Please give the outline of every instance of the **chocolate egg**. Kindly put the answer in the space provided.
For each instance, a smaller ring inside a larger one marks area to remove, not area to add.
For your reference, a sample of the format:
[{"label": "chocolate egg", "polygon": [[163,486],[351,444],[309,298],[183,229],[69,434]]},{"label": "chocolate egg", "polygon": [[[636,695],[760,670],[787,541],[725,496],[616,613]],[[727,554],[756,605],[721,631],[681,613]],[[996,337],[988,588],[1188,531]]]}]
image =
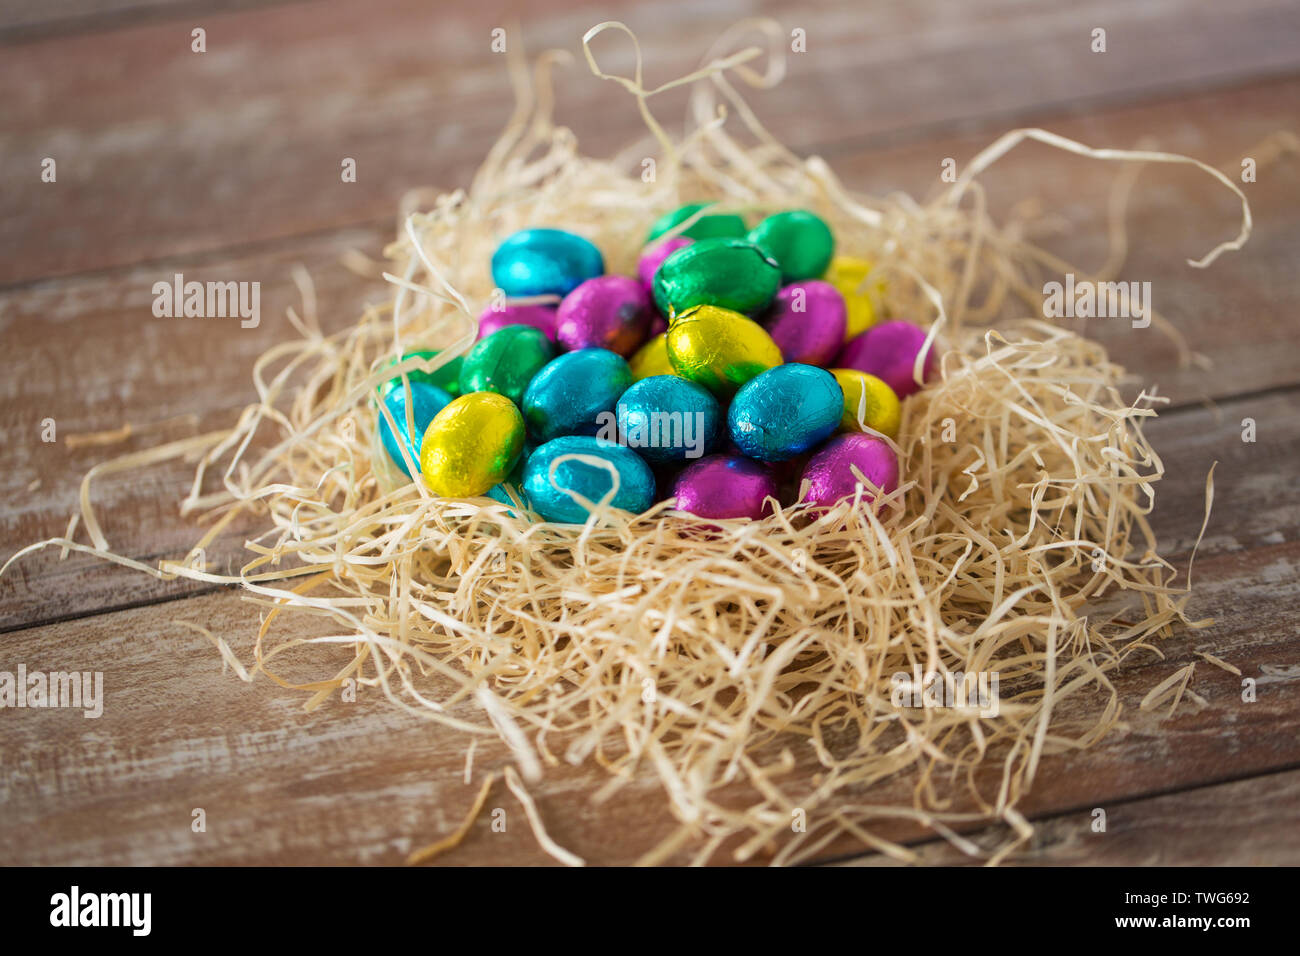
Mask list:
[{"label": "chocolate egg", "polygon": [[529,430],[537,442],[548,442],[560,436],[574,434],[595,435],[601,426],[602,413],[613,413],[617,401],[633,381],[627,362],[613,351],[592,348],[567,353],[552,360],[535,375],[523,394],[522,409]]},{"label": "chocolate egg", "polygon": [[524,391],[534,375],[554,357],[554,348],[543,332],[528,325],[511,325],[503,328],[476,343],[465,356],[460,379],[461,392],[465,394],[482,391],[502,394],[517,404],[521,402]]},{"label": "chocolate egg", "polygon": [[431,491],[442,497],[464,497],[482,495],[509,474],[522,450],[524,442],[524,422],[516,405],[505,396],[492,392],[476,392],[454,399],[436,415],[424,433],[420,456],[422,478]]},{"label": "chocolate egg", "polygon": [[688,310],[675,317],[666,335],[666,350],[675,374],[704,386],[720,399],[727,399],[741,386],[760,373],[780,365],[783,359],[779,349],[762,327],[738,312],[705,304]]},{"label": "chocolate egg", "polygon": [[452,401],[452,396],[442,389],[423,381],[410,381],[410,422],[407,415],[408,402],[406,389],[402,387],[400,377],[397,386],[389,390],[383,399],[383,404],[391,414],[397,428],[396,435],[381,411],[378,415],[378,429],[383,446],[391,460],[410,478],[411,474],[400,448],[404,446],[418,472],[420,465],[420,449],[424,433],[435,416]]},{"label": "chocolate egg", "polygon": [[530,326],[543,332],[551,342],[556,342],[556,310],[554,306],[534,304],[506,304],[502,309],[489,308],[481,314],[479,320],[478,339],[484,339],[502,328],[518,325]]},{"label": "chocolate egg", "polygon": [[566,296],[558,308],[556,319],[556,338],[566,349],[605,348],[627,358],[647,340],[654,313],[649,294],[638,280],[621,275],[605,275],[585,281]]},{"label": "chocolate egg", "polygon": [[[859,483],[853,471],[855,466],[868,481],[887,495],[897,489],[899,478],[899,464],[895,451],[881,438],[855,432],[836,436],[828,441],[810,459],[802,477],[809,483],[809,489],[803,500],[816,506],[829,507],[843,498],[854,494]],[[874,501],[874,495],[868,488],[862,497],[866,501]]]},{"label": "chocolate egg", "polygon": [[737,448],[746,456],[764,461],[783,461],[810,449],[835,431],[844,415],[844,394],[833,376],[825,370],[804,364],[786,364],[766,371],[752,379],[737,392],[728,412],[729,434]]},{"label": "chocolate egg", "polygon": [[[740,215],[724,213],[714,213],[700,216],[694,223],[677,235],[693,239],[743,237],[747,228],[744,220]],[[647,244],[675,227],[711,204],[707,202],[698,202],[685,205],[660,217],[652,226],[647,237]]]},{"label": "chocolate egg", "polygon": [[[913,368],[917,357],[925,343],[926,331],[906,321],[890,321],[875,325],[845,344],[835,362],[837,367],[857,369],[880,378],[902,399],[918,391],[920,387],[913,378]],[[922,379],[928,378],[935,366],[933,346],[926,356],[922,371]]]},{"label": "chocolate egg", "polygon": [[675,372],[668,356],[666,334],[659,334],[651,339],[637,351],[629,361],[629,366],[634,380],[639,380],[658,375],[673,375]]},{"label": "chocolate egg", "polygon": [[722,411],[717,401],[704,387],[674,375],[659,375],[639,380],[625,391],[616,405],[618,442],[638,452],[653,465],[662,466],[700,458],[712,449],[718,430]]},{"label": "chocolate egg", "polygon": [[778,490],[777,479],[771,470],[757,462],[741,456],[720,454],[710,456],[689,465],[677,475],[673,488],[676,509],[706,518],[761,518],[772,506],[766,499],[777,499]]},{"label": "chocolate egg", "polygon": [[776,213],[765,218],[749,232],[748,239],[760,247],[779,264],[783,282],[787,283],[808,279],[820,278],[826,271],[832,259],[834,248],[834,238],[831,229],[820,217],[806,210],[790,210]]},{"label": "chocolate egg", "polygon": [[876,311],[872,297],[873,293],[877,298],[883,295],[884,281],[880,280],[864,285],[872,267],[871,262],[854,257],[838,255],[833,257],[824,278],[837,289],[844,298],[847,308],[846,339],[856,337],[876,322]]},{"label": "chocolate egg", "polygon": [[[413,384],[418,382],[436,386],[454,397],[459,394],[459,377],[463,356],[456,356],[430,373],[417,368],[407,372],[407,379]],[[440,354],[440,350],[415,350],[405,352],[399,357],[390,360],[386,365],[390,368],[412,357],[419,357],[429,363]],[[379,389],[381,398],[394,388],[401,388],[403,378],[399,375],[387,380]]]},{"label": "chocolate egg", "polygon": [[763,324],[781,351],[787,362],[824,366],[832,361],[844,343],[846,323],[846,308],[842,295],[831,284],[817,280],[804,280],[787,285],[778,291],[770,312],[763,319]]},{"label": "chocolate egg", "polygon": [[756,245],[743,239],[701,239],[673,253],[663,263],[654,276],[653,291],[656,307],[670,319],[696,306],[708,305],[754,315],[770,304],[780,284],[781,274],[779,266]]},{"label": "chocolate egg", "polygon": [[868,428],[892,438],[896,437],[900,426],[901,406],[898,397],[886,383],[875,376],[853,369],[830,369],[844,394],[844,413],[840,426],[841,431],[864,431]]},{"label": "chocolate egg", "polygon": [[585,280],[604,274],[604,261],[599,249],[588,240],[571,232],[550,228],[532,228],[515,233],[502,242],[492,257],[491,268],[494,283],[511,299],[543,295],[565,296]]},{"label": "chocolate egg", "polygon": [[[529,503],[546,521],[582,524],[590,513],[588,507],[567,493],[566,489],[575,492],[593,504],[601,503],[618,484],[608,505],[635,513],[643,512],[654,502],[655,480],[650,468],[635,452],[616,444],[610,444],[591,436],[570,435],[554,439],[539,446],[529,457],[524,470],[523,488]],[[580,455],[601,460],[605,464],[595,464],[567,456]]]},{"label": "chocolate egg", "polygon": [[648,245],[643,251],[638,262],[638,277],[647,291],[652,294],[654,277],[662,263],[673,253],[692,244],[692,239],[682,236],[676,236]]}]

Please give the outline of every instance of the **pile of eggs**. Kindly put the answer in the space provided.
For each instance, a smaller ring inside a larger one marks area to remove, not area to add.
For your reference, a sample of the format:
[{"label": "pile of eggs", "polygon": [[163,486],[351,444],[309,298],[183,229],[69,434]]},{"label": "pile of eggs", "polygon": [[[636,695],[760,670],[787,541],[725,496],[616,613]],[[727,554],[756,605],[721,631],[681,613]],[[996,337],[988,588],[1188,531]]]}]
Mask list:
[{"label": "pile of eggs", "polygon": [[[786,487],[808,485],[803,501],[825,507],[856,491],[856,470],[886,494],[898,487],[900,462],[888,441],[900,428],[900,401],[918,390],[912,373],[926,334],[907,321],[876,322],[871,300],[860,288],[871,266],[861,260],[836,255],[833,232],[821,218],[803,209],[774,213],[750,228],[739,214],[707,214],[704,204],[689,204],[663,217],[651,228],[634,277],[607,274],[600,249],[583,237],[560,229],[528,228],[502,241],[491,261],[492,280],[506,297],[504,306],[483,313],[474,347],[430,373],[418,371],[386,381],[378,393],[390,416],[379,414],[378,431],[385,453],[401,471],[443,497],[489,496],[510,505],[520,500],[547,521],[581,523],[597,501],[638,514],[662,498],[674,497],[676,509],[707,518],[760,518]],[[557,307],[516,300],[558,300]],[[932,372],[933,356],[927,353],[923,374]]]}]

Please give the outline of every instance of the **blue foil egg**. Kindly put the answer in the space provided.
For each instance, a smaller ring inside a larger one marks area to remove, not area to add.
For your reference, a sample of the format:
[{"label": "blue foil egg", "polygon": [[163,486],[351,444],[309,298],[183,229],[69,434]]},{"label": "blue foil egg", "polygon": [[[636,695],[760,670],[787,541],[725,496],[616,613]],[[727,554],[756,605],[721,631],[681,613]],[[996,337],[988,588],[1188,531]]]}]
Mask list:
[{"label": "blue foil egg", "polygon": [[826,370],[803,364],[790,363],[767,370],[749,381],[735,395],[728,413],[728,425],[731,438],[740,452],[749,457],[765,461],[785,461],[813,448],[837,429],[844,411],[843,391],[833,376]]},{"label": "blue foil egg", "polygon": [[[668,465],[701,458],[713,449],[721,417],[721,410],[717,399],[704,387],[674,375],[658,375],[639,380],[624,392],[616,407],[618,442],[636,451],[654,466]],[[602,431],[598,436],[607,439],[614,437]]]},{"label": "blue foil egg", "polygon": [[399,436],[418,472],[419,468],[421,445],[424,433],[432,419],[452,400],[452,396],[440,387],[419,381],[410,381],[410,388],[413,432],[407,423],[407,392],[400,384],[388,391],[383,400],[398,428],[399,434],[395,434],[382,413],[378,412],[378,425],[383,446],[391,459],[408,477],[413,477],[402,455]]},{"label": "blue foil egg", "polygon": [[541,295],[565,296],[584,281],[602,275],[605,270],[602,254],[596,246],[585,238],[563,230],[535,227],[515,233],[502,242],[493,255],[491,266],[494,283],[511,299]]},{"label": "blue foil egg", "polygon": [[[564,490],[569,489],[594,504],[601,503],[617,485],[617,489],[608,505],[635,513],[643,512],[654,503],[656,486],[654,474],[642,458],[627,448],[589,436],[570,435],[557,438],[538,447],[529,457],[524,470],[523,491],[533,509],[548,522],[583,523],[590,513],[587,507]],[[564,456],[581,455],[599,459],[610,467]]]},{"label": "blue foil egg", "polygon": [[547,363],[531,380],[523,393],[522,410],[529,432],[538,443],[548,442],[558,437],[575,434],[594,436],[608,421],[613,420],[615,405],[633,381],[631,370],[625,360],[614,352],[599,348],[588,348],[564,354]]}]

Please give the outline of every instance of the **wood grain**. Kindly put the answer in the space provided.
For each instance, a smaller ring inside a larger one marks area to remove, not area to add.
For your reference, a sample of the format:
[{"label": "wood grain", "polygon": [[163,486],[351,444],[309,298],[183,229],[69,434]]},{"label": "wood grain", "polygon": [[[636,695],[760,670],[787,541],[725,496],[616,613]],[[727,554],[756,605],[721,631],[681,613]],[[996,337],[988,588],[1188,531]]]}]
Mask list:
[{"label": "wood grain", "polygon": [[[1169,0],[1139,7],[1113,0],[1063,5],[1002,0],[976,5],[937,0],[876,6],[866,16],[856,4],[788,6],[775,0],[703,6],[691,0],[669,0],[650,8],[629,0],[548,4],[544,14],[495,1],[447,7],[410,0],[379,4],[326,0],[220,14],[208,22],[208,52],[190,52],[191,17],[9,45],[0,61],[0,86],[11,91],[0,130],[0,284],[119,265],[387,218],[406,189],[463,184],[507,119],[510,96],[502,55],[490,52],[489,31],[520,14],[515,42],[579,53],[579,36],[600,19],[623,17],[642,36],[651,83],[687,73],[726,26],[750,14],[768,15],[807,32],[808,53],[791,55],[786,83],[753,99],[760,116],[788,145],[823,152],[863,147],[869,139],[995,125],[1084,103],[1295,71],[1300,53],[1292,40],[1300,9],[1281,0],[1248,0],[1227,11],[1190,0]],[[645,132],[625,92],[592,78],[580,58],[556,75],[561,120],[574,126],[587,151],[602,156],[635,142]],[[625,73],[632,68],[628,44],[604,36],[597,41],[606,68]],[[682,116],[683,94],[655,101],[666,123]],[[58,183],[42,183],[39,174],[45,157],[58,161]],[[1108,29],[1107,53],[1090,52],[1091,29]],[[358,182],[340,182],[342,158],[357,160]]]}]

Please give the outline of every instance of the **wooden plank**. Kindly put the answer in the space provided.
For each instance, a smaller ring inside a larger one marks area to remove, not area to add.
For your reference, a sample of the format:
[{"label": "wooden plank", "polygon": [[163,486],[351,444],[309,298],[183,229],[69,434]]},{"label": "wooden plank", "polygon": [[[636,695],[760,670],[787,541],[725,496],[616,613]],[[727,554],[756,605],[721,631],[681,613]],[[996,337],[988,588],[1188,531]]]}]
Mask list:
[{"label": "wooden plank", "polygon": [[[1105,806],[1104,830],[1094,829],[1100,819],[1092,811],[1071,813],[1039,821],[1030,847],[1005,859],[1008,866],[1293,866],[1300,858],[1300,770],[1291,770]],[[942,840],[913,848],[925,865],[970,865],[980,863]],[[897,862],[879,854],[838,862],[839,866],[895,866]],[[985,851],[995,848],[1000,834],[993,830],[967,836]]]},{"label": "wooden plank", "polygon": [[[215,652],[204,639],[174,622],[185,619],[211,628],[247,659],[258,614],[230,591],[20,631],[7,635],[2,669],[103,671],[105,714],[95,721],[68,710],[9,710],[0,773],[0,858],[19,863],[399,863],[410,849],[450,831],[468,808],[485,771],[503,768],[508,755],[495,742],[480,743],[471,785],[463,784],[464,739],[399,711],[365,688],[354,705],[335,700],[310,716],[295,709],[301,698],[262,680],[248,686],[222,672]],[[1212,629],[1180,633],[1159,645],[1166,658],[1135,657],[1115,677],[1124,703],[1123,726],[1090,752],[1047,756],[1022,810],[1032,817],[1084,813],[1092,808],[1300,765],[1300,717],[1292,703],[1300,636],[1292,614],[1300,595],[1300,544],[1295,533],[1300,491],[1275,464],[1234,458],[1222,465],[1218,527],[1276,527],[1249,551],[1212,541],[1196,562],[1192,615],[1216,617]],[[552,836],[590,862],[629,863],[675,828],[656,781],[640,776],[601,807],[588,802],[604,771],[562,766],[532,788]],[[463,849],[445,862],[508,863],[549,862],[534,844],[511,798],[498,789]],[[1192,685],[1207,705],[1185,702],[1175,715],[1139,711],[1136,704],[1158,682],[1197,656],[1207,649],[1259,682],[1256,702],[1242,702],[1240,678],[1201,662]],[[1250,414],[1292,432],[1251,449],[1295,462],[1300,427],[1295,393],[1234,403],[1231,415]],[[849,802],[906,803],[912,781],[903,777],[844,797]],[[1170,418],[1189,433],[1216,434],[1212,412],[1192,409]],[[798,762],[789,785],[817,770],[810,747],[790,741]],[[1201,476],[1171,455],[1175,487],[1200,490]],[[919,841],[927,835],[908,825],[892,824],[880,831],[893,839]],[[207,811],[207,833],[192,833],[190,813],[197,806]],[[1199,524],[1200,510],[1189,502],[1177,508],[1187,525]],[[491,831],[491,809],[506,809],[506,833]],[[824,859],[840,857],[859,848],[842,841],[827,848]],[[1182,862],[1178,843],[1162,843],[1166,861]],[[1224,457],[1233,453],[1227,436],[1206,439],[1205,452],[1221,441]],[[310,636],[326,625],[298,623],[292,633]],[[318,674],[295,665],[289,676]],[[464,707],[455,715],[482,720]]]},{"label": "wooden plank", "polygon": [[[9,45],[0,61],[0,86],[13,91],[0,130],[0,284],[94,269],[387,218],[404,192],[416,186],[462,186],[508,117],[509,89],[502,55],[491,53],[489,30],[510,20],[509,7],[499,3],[434,7],[420,0],[398,0],[382,5],[325,0],[308,8],[294,3],[212,17],[206,54],[190,52],[191,17]],[[1191,0],[1169,0],[1140,7],[1108,0],[1066,5],[1005,0],[977,6],[940,0],[886,6],[865,16],[857,5],[810,5],[793,12],[776,0],[764,0],[751,11],[790,21],[782,28],[806,30],[808,53],[791,55],[788,81],[753,100],[761,118],[791,146],[825,151],[882,137],[978,124],[984,129],[1061,105],[1294,72],[1300,53],[1290,40],[1300,11],[1282,0],[1250,0],[1216,13]],[[532,51],[559,46],[577,54],[581,33],[599,19],[624,16],[641,36],[651,83],[686,73],[741,11],[678,0],[657,4],[570,0],[522,18],[522,37]],[[601,156],[634,142],[644,132],[631,101],[618,87],[592,78],[580,60],[557,74],[561,122],[573,124],[586,150]],[[602,63],[621,73],[631,69],[628,45],[603,37]],[[665,96],[657,108],[667,123],[682,115],[683,91]],[[1109,31],[1107,53],[1091,53],[1091,30],[1101,24]],[[357,160],[358,182],[339,181],[343,157]],[[58,182],[41,182],[42,161],[58,162]]]}]

